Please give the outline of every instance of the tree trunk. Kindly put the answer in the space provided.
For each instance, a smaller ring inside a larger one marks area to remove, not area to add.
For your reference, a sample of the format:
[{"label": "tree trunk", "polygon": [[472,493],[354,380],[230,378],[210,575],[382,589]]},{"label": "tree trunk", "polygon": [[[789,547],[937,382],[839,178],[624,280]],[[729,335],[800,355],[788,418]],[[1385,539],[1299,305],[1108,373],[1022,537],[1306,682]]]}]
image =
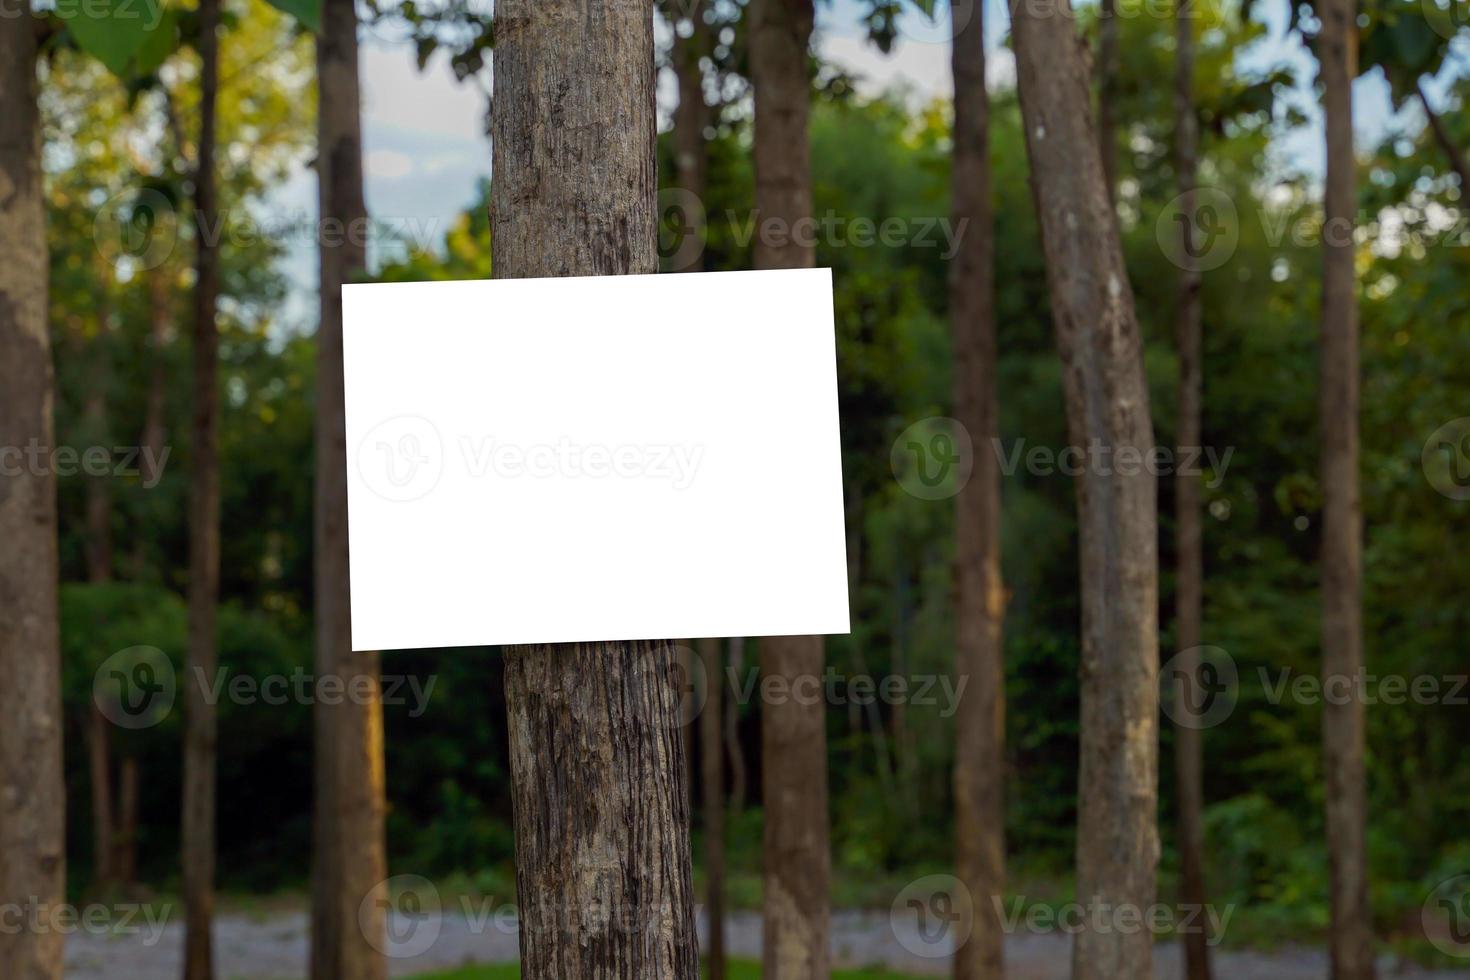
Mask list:
[{"label": "tree trunk", "polygon": [[[707,162],[707,147],[704,132],[709,123],[710,114],[704,98],[702,68],[699,60],[708,54],[710,29],[704,20],[706,5],[702,0],[695,0],[690,14],[691,34],[687,39],[675,34],[673,56],[679,91],[679,102],[674,114],[675,178],[677,185],[702,202],[706,191]],[[677,272],[698,272],[703,270],[703,246],[680,251]]]},{"label": "tree trunk", "polygon": [[94,883],[99,892],[104,891],[115,881],[114,856],[114,818],[111,787],[109,721],[94,702],[88,714],[88,751],[93,830],[94,862]]},{"label": "tree trunk", "polygon": [[[748,795],[748,769],[739,732],[740,705],[733,702],[725,716],[724,733],[726,752],[731,770],[729,798],[729,812],[735,817],[743,814]],[[737,677],[743,673],[745,659],[744,654],[745,638],[736,637],[729,640],[728,660],[729,670]],[[720,679],[721,689],[726,687],[724,674]]]},{"label": "tree trunk", "polygon": [[136,885],[136,850],[140,781],[139,767],[136,757],[126,756],[121,762],[119,782],[117,830],[115,836],[115,854],[112,861],[114,876],[119,886],[126,891]]},{"label": "tree trunk", "polygon": [[[782,702],[762,704],[762,794],[764,809],[763,974],[767,980],[821,980],[829,975],[829,829],[824,701],[806,706],[789,697]],[[812,215],[809,133],[810,67],[809,46],[815,12],[811,0],[752,0],[749,9],[749,60],[754,99],[754,160],[756,209],[761,223],[784,222],[786,232]],[[820,636],[764,637],[760,642],[761,673],[790,683],[805,675],[822,676],[824,643]],[[810,268],[814,265],[814,250],[801,235],[758,233],[753,249],[756,269]]]},{"label": "tree trunk", "polygon": [[999,435],[996,370],[997,346],[994,295],[994,252],[984,34],[980,0],[958,0],[953,12],[955,28],[952,62],[954,85],[954,124],[951,209],[956,227],[968,227],[949,269],[949,296],[953,354],[953,395],[955,418],[969,431],[977,448],[971,479],[956,497],[956,675],[969,678],[969,688],[957,711],[954,779],[957,877],[968,888],[975,909],[970,940],[955,952],[955,980],[999,980],[1004,975],[1003,930],[995,902],[1005,895],[1005,676],[1002,632],[1005,604],[1001,564],[1000,474],[997,457],[988,448]]},{"label": "tree trunk", "polygon": [[[0,848],[0,904],[23,908],[38,903],[53,908],[65,899],[65,803],[62,756],[56,484],[50,466],[40,466],[7,478],[0,502],[0,636]],[[48,266],[40,157],[41,139],[37,100],[35,23],[31,16],[0,16],[0,92],[5,92],[6,110],[0,113],[0,446],[53,446],[53,376],[47,320]],[[17,980],[59,980],[62,975],[62,935],[56,930],[0,929],[0,976]]]},{"label": "tree trunk", "polygon": [[[1356,191],[1351,84],[1357,73],[1357,9],[1352,0],[1321,0],[1316,9],[1321,22],[1318,46],[1326,127],[1326,167],[1324,207],[1320,406],[1322,450],[1323,525],[1321,530],[1323,669],[1324,689],[1350,684],[1363,668],[1361,598],[1363,526],[1359,493],[1359,345],[1353,232]],[[1366,863],[1365,707],[1360,698],[1330,699],[1322,706],[1331,905],[1329,947],[1332,980],[1366,980],[1374,975],[1373,936]]]},{"label": "tree trunk", "polygon": [[[158,465],[166,437],[167,386],[168,380],[164,352],[173,324],[172,300],[166,266],[150,270],[148,274],[149,318],[149,338],[147,348],[151,363],[145,404],[144,421],[140,438],[140,483],[145,494],[157,488],[162,473]],[[141,578],[146,570],[148,558],[148,541],[146,533],[139,532],[134,540],[132,561],[134,577]]]},{"label": "tree trunk", "polygon": [[[88,474],[86,478],[86,520],[85,557],[89,582],[93,584],[107,583],[113,579],[112,499],[109,475]],[[102,340],[99,336],[97,343],[100,347],[92,353],[99,365],[87,396],[84,412],[87,420],[87,431],[96,445],[110,447],[110,441],[106,439],[106,388],[108,372],[105,365],[105,351],[101,348]]]},{"label": "tree trunk", "polygon": [[1459,178],[1462,196],[1470,193],[1470,164],[1461,148],[1454,142],[1443,122],[1442,118],[1431,106],[1421,80],[1416,83],[1416,91],[1429,125],[1434,136]]},{"label": "tree trunk", "polygon": [[1100,150],[1105,183],[1110,200],[1116,192],[1117,170],[1117,147],[1114,111],[1115,107],[1119,57],[1119,23],[1116,0],[1099,0],[1099,42],[1096,68],[1098,95],[1098,128],[1097,139]]},{"label": "tree trunk", "polygon": [[722,739],[724,679],[720,639],[703,639],[700,646],[707,686],[707,695],[699,723],[702,758],[703,799],[706,860],[706,910],[709,934],[707,954],[709,980],[726,980],[724,868],[725,864],[725,792]]},{"label": "tree trunk", "polygon": [[352,689],[371,690],[373,696],[315,706],[316,759],[315,768],[312,975],[317,980],[382,980],[387,974],[383,884],[386,879],[386,782],[378,653],[351,650],[341,285],[361,276],[366,266],[367,215],[363,189],[360,93],[356,11],[352,0],[325,0],[317,43],[319,208],[324,230],[319,249],[321,314],[317,340],[315,539],[316,662],[319,675],[339,677]]},{"label": "tree trunk", "polygon": [[[1087,468],[1077,480],[1082,593],[1081,710],[1077,900],[1143,911],[1155,902],[1157,857],[1157,527],[1155,479],[1141,465],[1131,475],[1122,467]],[[1098,444],[1144,457],[1154,447],[1139,328],[1088,106],[1088,78],[1069,3],[1063,0],[1012,3],[1019,93],[1063,373],[1070,441],[1077,447]],[[1134,980],[1152,975],[1152,937],[1149,932],[1083,928],[1074,943],[1073,976],[1079,980]]]},{"label": "tree trunk", "polygon": [[[1181,468],[1175,477],[1176,505],[1176,638],[1178,650],[1175,694],[1176,704],[1186,704],[1184,683],[1198,675],[1201,637],[1203,568],[1200,477]],[[1185,723],[1175,725],[1175,763],[1178,800],[1181,867],[1180,901],[1185,908],[1204,908],[1206,901],[1204,854],[1202,735],[1199,727]],[[1177,427],[1178,459],[1184,459],[1201,444],[1202,362],[1201,271],[1186,262],[1179,274],[1176,326],[1179,365]],[[1180,0],[1176,8],[1175,148],[1183,214],[1193,219],[1198,149],[1198,128],[1193,95],[1194,49],[1193,20],[1187,0]],[[1183,934],[1187,980],[1211,980],[1208,935],[1201,929]],[[1183,255],[1197,254],[1187,241]],[[1193,235],[1192,225],[1184,233]]]},{"label": "tree trunk", "polygon": [[[516,840],[522,974],[530,980],[696,980],[699,968],[690,852],[687,777],[671,643],[611,642],[508,649],[505,672]],[[502,0],[497,8],[496,91],[493,107],[492,261],[496,278],[639,274],[658,271],[652,5],[644,0],[609,0],[591,5],[561,0]]]},{"label": "tree trunk", "polygon": [[[189,678],[213,677],[217,660],[216,629],[220,558],[217,360],[218,344],[216,313],[219,284],[218,244],[213,237],[218,224],[215,161],[218,60],[219,0],[199,0],[201,121],[195,183],[196,280],[194,298],[192,465],[189,510],[189,564],[187,662]],[[201,684],[188,681],[184,685],[185,732],[182,831],[183,884],[186,928],[184,980],[214,980],[212,925],[214,903],[217,715]]]}]

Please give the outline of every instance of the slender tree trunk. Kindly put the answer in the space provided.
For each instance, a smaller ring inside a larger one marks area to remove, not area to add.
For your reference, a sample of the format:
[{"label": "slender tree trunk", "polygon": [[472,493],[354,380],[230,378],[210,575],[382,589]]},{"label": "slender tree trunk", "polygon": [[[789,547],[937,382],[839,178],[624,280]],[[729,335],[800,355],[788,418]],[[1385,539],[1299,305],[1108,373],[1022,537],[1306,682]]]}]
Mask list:
[{"label": "slender tree trunk", "polygon": [[[789,698],[783,702],[762,704],[762,794],[764,810],[763,975],[768,980],[821,980],[829,975],[829,890],[830,864],[825,719],[825,704],[802,705]],[[756,208],[761,222],[784,222],[787,229],[812,215],[809,133],[810,69],[809,46],[815,12],[811,0],[752,0],[748,10],[750,75],[754,93],[754,160]],[[783,678],[788,684],[805,675],[822,676],[825,646],[820,636],[766,637],[760,641],[761,674]],[[814,265],[814,249],[793,236],[758,234],[753,248],[756,269],[808,268]]]},{"label": "slender tree trunk", "polygon": [[[41,138],[37,99],[35,22],[30,15],[0,17],[0,86],[7,107],[0,114],[0,446],[41,446],[47,463],[7,478],[0,500],[0,652],[0,754],[0,904],[26,909],[37,903],[53,908],[65,898],[65,803],[62,756],[56,484],[48,460],[53,441],[53,379],[47,319],[48,268],[40,156]],[[0,976],[15,980],[61,980],[62,936],[55,930],[0,929]]]},{"label": "slender tree trunk", "polygon": [[[149,270],[147,284],[149,300],[149,338],[147,347],[150,364],[143,425],[140,438],[140,479],[145,495],[157,488],[161,473],[158,465],[166,437],[167,385],[168,381],[163,352],[173,325],[170,289],[165,266]],[[142,578],[147,566],[148,554],[147,534],[139,533],[134,540],[132,562],[134,577]]]},{"label": "slender tree trunk", "polygon": [[356,12],[353,0],[324,0],[317,42],[319,207],[323,230],[319,248],[321,313],[317,354],[315,531],[316,663],[320,675],[338,677],[353,690],[371,690],[372,696],[315,706],[316,755],[315,774],[312,975],[317,980],[381,980],[386,976],[384,883],[387,876],[385,824],[386,786],[378,653],[351,650],[346,490],[346,447],[342,353],[342,285],[361,275],[366,266],[367,215],[363,188],[360,90]]},{"label": "slender tree trunk", "polygon": [[1463,151],[1453,140],[1444,124],[1442,117],[1435,111],[1430,103],[1422,81],[1416,82],[1416,92],[1434,137],[1445,154],[1459,178],[1462,195],[1470,194],[1470,165]]},{"label": "slender tree trunk", "polygon": [[1098,126],[1097,139],[1100,150],[1105,184],[1111,201],[1116,192],[1117,170],[1117,148],[1115,110],[1119,59],[1119,22],[1117,12],[1117,0],[1099,0],[1099,42],[1096,67],[1098,98],[1097,120]]},{"label": "slender tree trunk", "polygon": [[115,881],[114,856],[115,842],[111,784],[109,722],[94,702],[88,714],[88,751],[93,830],[94,862],[94,884],[103,891]]},{"label": "slender tree trunk", "polygon": [[952,54],[954,121],[951,211],[956,227],[968,227],[949,269],[949,297],[954,365],[953,396],[955,417],[969,431],[978,450],[970,480],[956,497],[956,675],[969,678],[969,688],[956,713],[955,783],[956,874],[968,889],[975,909],[971,939],[955,953],[955,980],[999,980],[1004,975],[1003,930],[996,904],[1005,893],[1005,679],[1003,637],[1005,598],[1001,567],[1000,474],[996,455],[988,448],[999,435],[996,371],[997,347],[994,295],[994,231],[989,154],[989,109],[981,0],[957,0],[953,13],[956,30]]},{"label": "slender tree trunk", "polygon": [[[689,834],[690,818],[673,645],[665,642],[619,642],[512,648],[505,653],[523,975],[531,980],[697,980],[698,965]],[[646,0],[610,0],[592,5],[563,0],[501,0],[497,9],[496,94],[493,104],[492,258],[496,278],[654,273],[658,269],[652,5]]]},{"label": "slender tree trunk", "polygon": [[[1185,683],[1198,674],[1201,637],[1203,567],[1200,484],[1198,474],[1180,470],[1175,477],[1176,507],[1176,637],[1178,646],[1175,703],[1185,704]],[[1179,845],[1182,871],[1180,899],[1185,908],[1205,908],[1202,735],[1198,727],[1187,723],[1175,725],[1175,760],[1179,818]],[[1178,459],[1201,445],[1202,360],[1201,276],[1198,269],[1186,263],[1180,270],[1176,315],[1176,328],[1179,364],[1177,427]],[[1194,47],[1193,20],[1187,0],[1180,0],[1176,8],[1175,148],[1183,214],[1193,217],[1198,149],[1198,128],[1193,95]],[[1208,936],[1200,929],[1183,934],[1187,980],[1211,980]],[[1184,255],[1197,254],[1187,246]],[[1192,236],[1192,225],[1184,233]]]},{"label": "slender tree trunk", "polygon": [[[1012,6],[1019,92],[1060,354],[1071,442],[1077,446],[1097,444],[1144,457],[1154,447],[1140,336],[1119,237],[1088,108],[1088,77],[1068,0],[1014,0]],[[1077,892],[1079,901],[1145,910],[1155,901],[1157,850],[1157,527],[1155,479],[1140,467],[1135,475],[1120,467],[1087,469],[1077,480],[1082,593],[1081,710]],[[1083,929],[1074,943],[1073,976],[1079,980],[1132,980],[1152,976],[1152,937],[1148,931]]]},{"label": "slender tree trunk", "polygon": [[[217,360],[218,346],[216,311],[219,286],[218,244],[213,238],[218,221],[215,156],[218,62],[219,0],[199,0],[201,122],[195,181],[196,280],[194,298],[192,466],[189,511],[189,568],[187,661],[190,677],[211,677],[217,661],[216,628],[220,560]],[[182,831],[183,886],[186,922],[184,980],[214,980],[212,921],[214,908],[217,713],[198,683],[184,685],[185,738]]]},{"label": "slender tree trunk", "polygon": [[127,755],[120,764],[119,777],[117,831],[115,835],[115,855],[113,859],[113,870],[116,881],[124,890],[131,889],[136,883],[136,849],[140,784],[140,773],[137,758]]},{"label": "slender tree trunk", "polygon": [[[748,769],[739,732],[740,704],[732,703],[729,711],[725,713],[724,734],[727,755],[731,771],[729,798],[729,809],[732,816],[742,815],[748,796]],[[744,652],[745,638],[736,637],[729,640],[728,660],[729,670],[737,677],[743,673],[745,660]],[[726,686],[722,675],[721,688]]]},{"label": "slender tree trunk", "polygon": [[[1359,490],[1359,343],[1353,232],[1356,191],[1351,84],[1357,73],[1357,8],[1353,0],[1321,0],[1316,9],[1321,22],[1318,46],[1326,125],[1326,169],[1324,211],[1320,405],[1322,448],[1323,523],[1321,532],[1323,664],[1324,687],[1333,688],[1358,676],[1364,665],[1361,612],[1363,526]],[[1360,698],[1332,699],[1322,707],[1331,904],[1329,943],[1332,980],[1366,980],[1374,976],[1374,947],[1366,862],[1365,706]]]},{"label": "slender tree trunk", "polygon": [[[675,34],[673,59],[678,82],[679,102],[674,114],[675,178],[677,185],[702,201],[706,192],[708,153],[704,132],[709,123],[710,113],[704,97],[702,68],[699,60],[708,54],[710,30],[704,19],[706,4],[701,0],[694,0],[690,13],[691,35],[685,38]],[[703,270],[703,251],[702,247],[680,252],[681,260],[676,271],[695,272]]]},{"label": "slender tree trunk", "polygon": [[[89,583],[100,584],[112,581],[113,552],[112,531],[112,497],[109,476],[88,474],[86,485],[86,531],[85,554]],[[106,437],[106,395],[107,371],[105,366],[97,371],[88,394],[84,411],[87,421],[87,431],[96,441],[96,445],[111,446]],[[104,351],[93,352],[100,364],[105,356]]]},{"label": "slender tree trunk", "polygon": [[700,646],[708,690],[704,708],[699,721],[702,763],[705,844],[706,906],[709,934],[707,954],[709,980],[724,980],[726,972],[725,929],[725,788],[722,738],[725,689],[720,639],[703,639]]}]

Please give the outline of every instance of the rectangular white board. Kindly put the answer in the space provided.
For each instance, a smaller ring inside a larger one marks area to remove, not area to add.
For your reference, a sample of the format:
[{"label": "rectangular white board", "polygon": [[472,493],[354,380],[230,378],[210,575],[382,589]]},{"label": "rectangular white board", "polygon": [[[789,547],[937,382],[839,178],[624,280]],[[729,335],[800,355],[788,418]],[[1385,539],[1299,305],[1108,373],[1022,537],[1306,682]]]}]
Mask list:
[{"label": "rectangular white board", "polygon": [[359,285],[344,286],[344,369],[353,647],[357,650],[611,640],[848,633],[849,619],[831,270],[787,271]]}]

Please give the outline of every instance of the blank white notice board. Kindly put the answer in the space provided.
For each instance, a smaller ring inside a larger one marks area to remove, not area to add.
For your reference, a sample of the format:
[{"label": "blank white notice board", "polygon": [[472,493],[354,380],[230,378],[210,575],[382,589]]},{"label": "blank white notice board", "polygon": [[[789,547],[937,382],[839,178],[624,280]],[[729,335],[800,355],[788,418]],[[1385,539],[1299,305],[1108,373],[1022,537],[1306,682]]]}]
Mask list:
[{"label": "blank white notice board", "polygon": [[352,633],[355,650],[607,640],[848,633],[849,619],[831,274],[824,270],[352,285],[343,290]]}]

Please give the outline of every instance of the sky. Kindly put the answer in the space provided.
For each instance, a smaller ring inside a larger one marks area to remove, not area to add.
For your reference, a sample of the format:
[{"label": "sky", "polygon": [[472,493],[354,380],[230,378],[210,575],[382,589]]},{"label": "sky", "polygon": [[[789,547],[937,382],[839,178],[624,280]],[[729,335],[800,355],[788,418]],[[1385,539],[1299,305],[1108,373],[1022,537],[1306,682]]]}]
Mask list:
[{"label": "sky", "polygon": [[[462,211],[475,200],[478,182],[490,175],[490,146],[484,133],[488,101],[481,85],[457,83],[442,54],[420,73],[411,46],[394,37],[392,28],[364,32],[361,60],[366,197],[372,217],[422,245],[435,246]],[[861,23],[862,0],[833,0],[819,4],[815,43],[822,58],[860,78],[859,93],[871,97],[900,86],[911,100],[922,101],[951,94],[946,1],[939,0],[939,27],[911,9],[900,20],[898,38],[888,56],[866,41]],[[1300,41],[1286,32],[1287,0],[1264,0],[1255,15],[1270,27],[1268,37],[1239,56],[1242,67],[1261,71],[1278,64],[1296,65],[1301,86],[1293,98],[1311,122],[1278,142],[1273,149],[1283,161],[1309,172],[1320,172],[1323,158],[1320,112],[1310,88],[1316,67]],[[1398,127],[1414,124],[1415,108],[1395,117],[1390,108],[1386,83],[1371,74],[1355,83],[1355,125],[1359,147],[1367,148]],[[286,313],[287,325],[310,329],[315,320],[316,257],[310,244],[297,243],[283,262],[294,288]],[[1008,30],[1004,5],[993,1],[985,5],[990,80],[994,87],[1014,85],[1014,64],[1009,52],[999,47]],[[315,172],[302,168],[266,204],[268,214],[314,214],[316,206]],[[671,76],[659,84],[660,116],[665,119],[677,98]],[[1460,65],[1470,62],[1470,45],[1462,38],[1457,49]],[[1438,84],[1429,87],[1432,98],[1443,90]]]}]

